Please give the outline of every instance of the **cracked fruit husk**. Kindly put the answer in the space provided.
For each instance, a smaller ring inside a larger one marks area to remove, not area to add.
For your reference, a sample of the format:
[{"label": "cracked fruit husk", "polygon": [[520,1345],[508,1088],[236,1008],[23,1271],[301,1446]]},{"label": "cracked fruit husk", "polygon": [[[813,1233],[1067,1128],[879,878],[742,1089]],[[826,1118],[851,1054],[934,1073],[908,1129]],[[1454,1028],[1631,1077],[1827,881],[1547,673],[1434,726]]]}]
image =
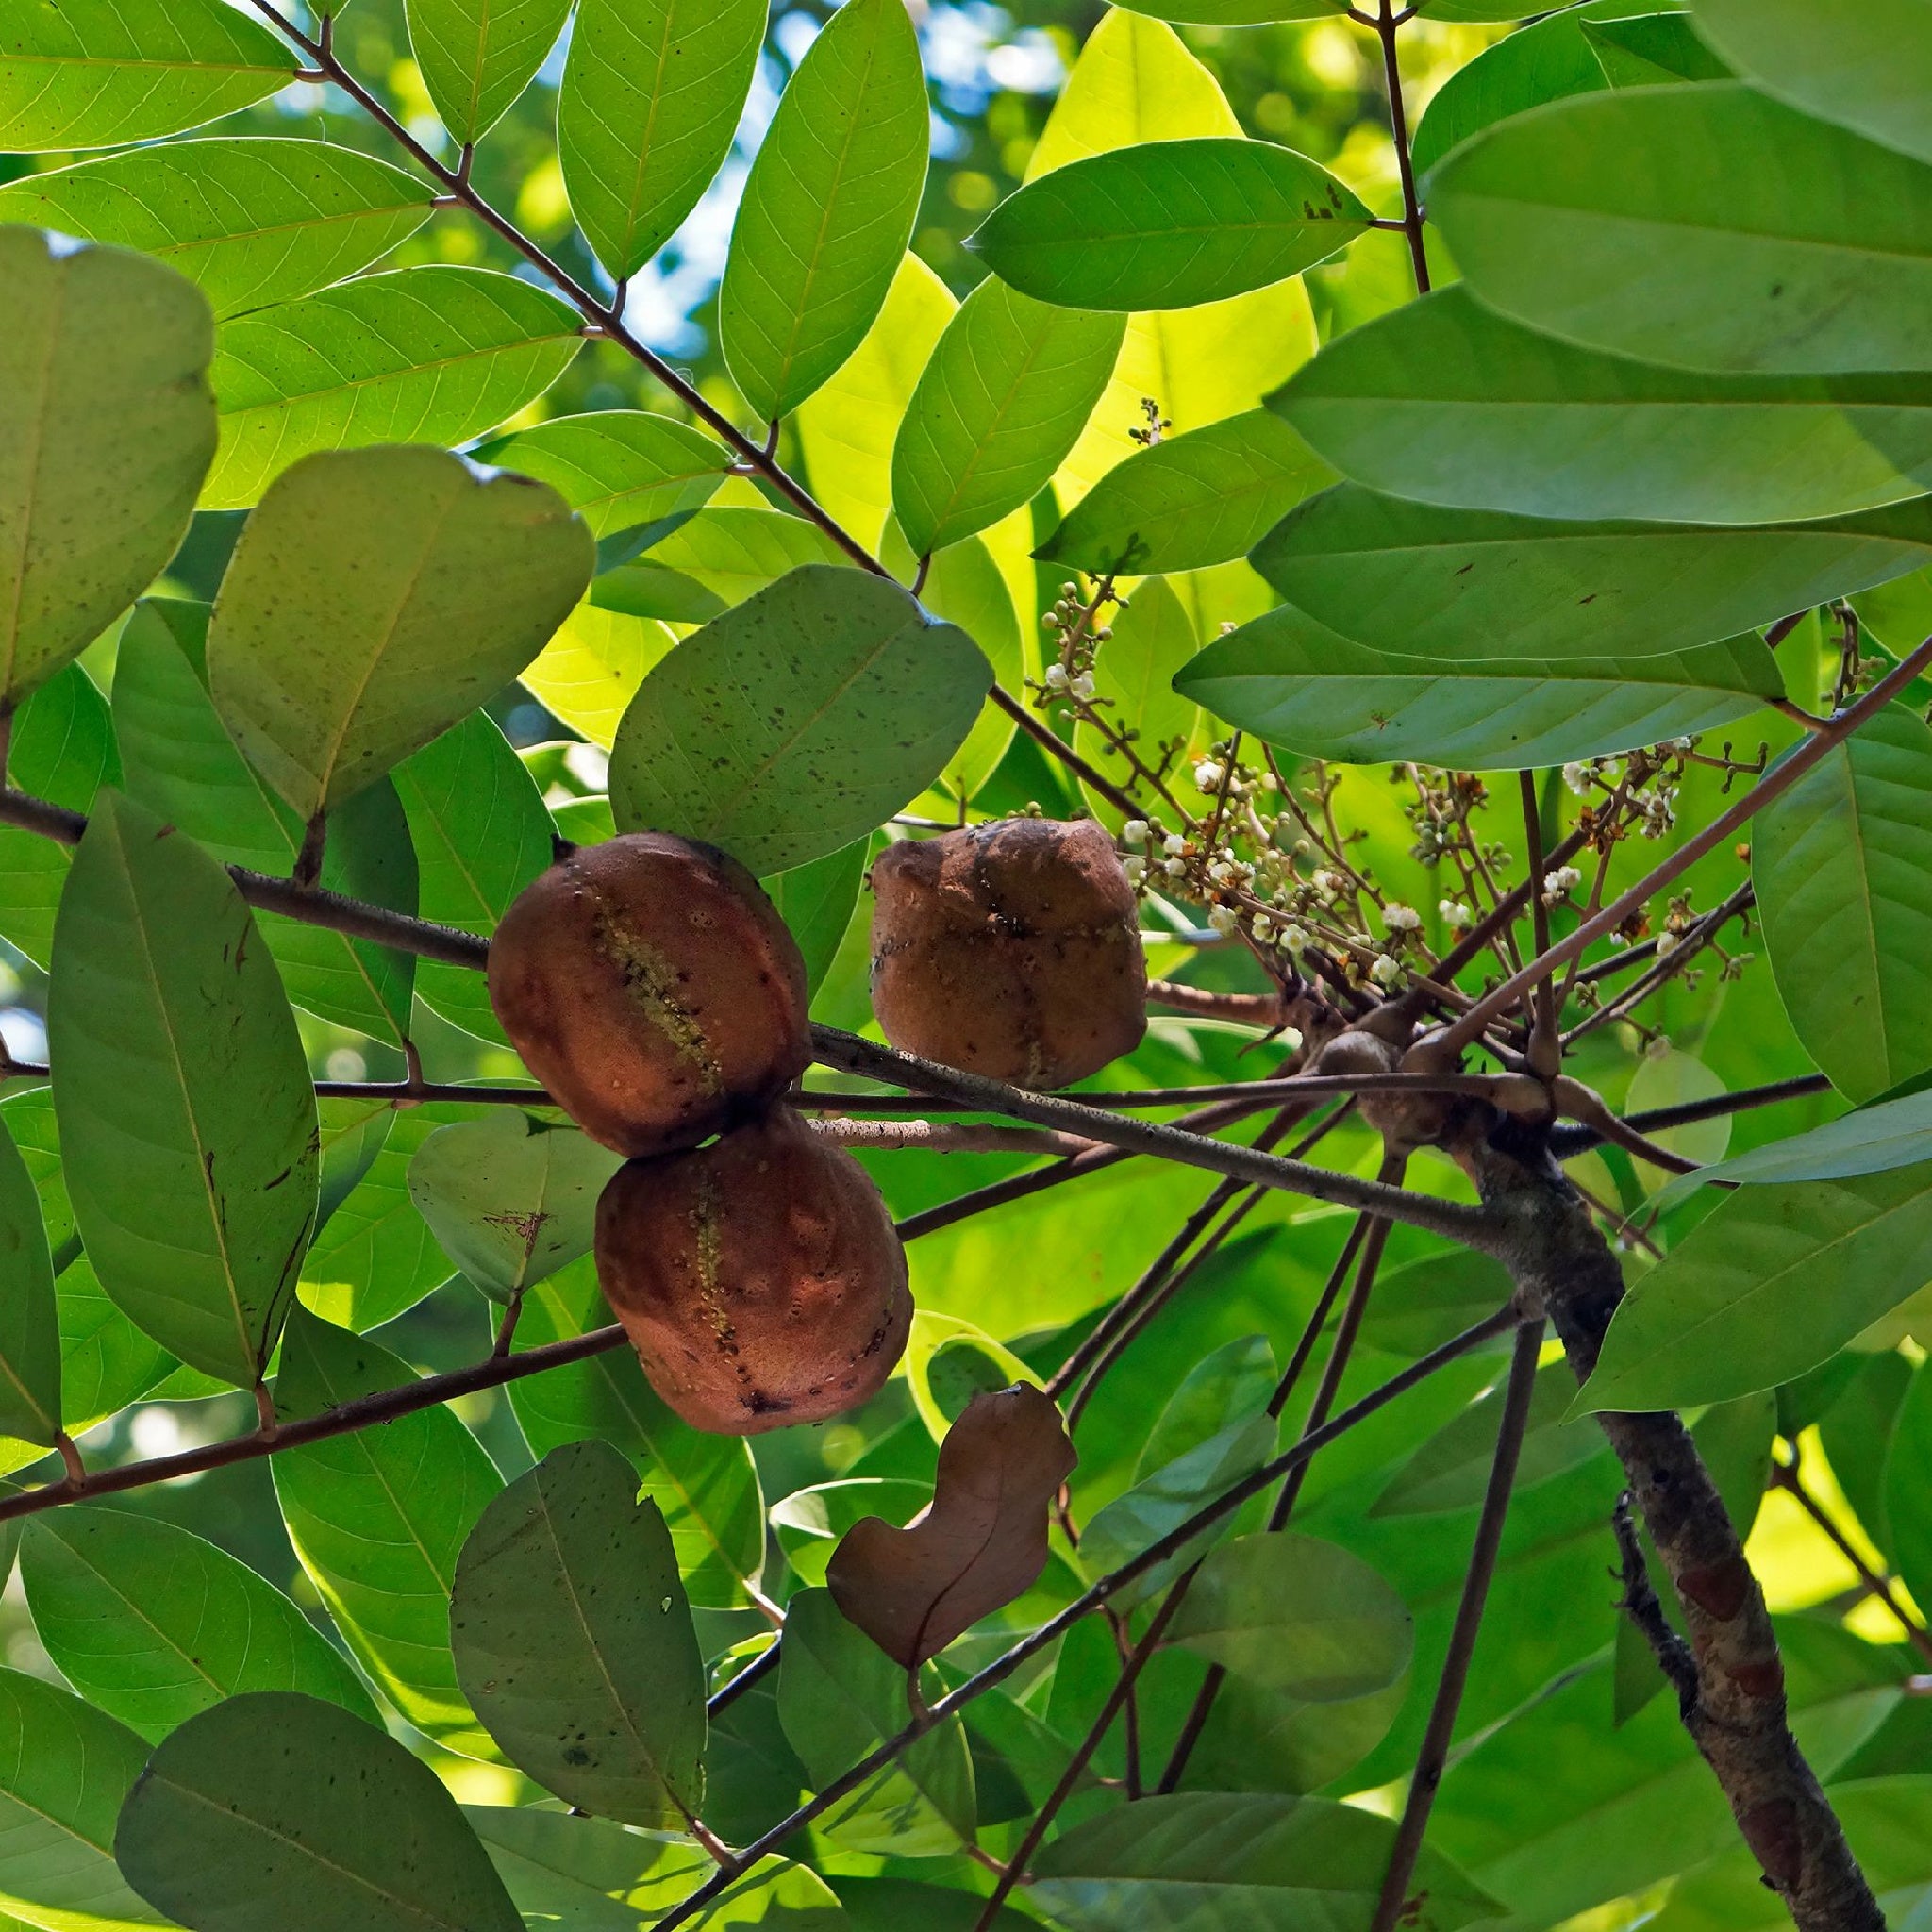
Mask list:
[{"label": "cracked fruit husk", "polygon": [[1098,824],[1019,818],[894,844],[874,863],[873,1008],[893,1046],[952,1067],[1031,1089],[1052,1088],[1088,1076],[1138,1045],[1145,1031],[1146,972],[1134,893],[1110,837]]},{"label": "cracked fruit husk", "polygon": [[765,1120],[737,1128],[702,1149],[629,1162],[608,1184],[598,1205],[594,1253],[604,1294],[625,1327],[656,1392],[683,1419],[701,1430],[741,1436],[832,1417],[861,1404],[881,1387],[904,1351],[912,1315],[905,1254],[881,1197],[862,1167],[844,1150],[820,1140],[791,1109],[777,1106]]},{"label": "cracked fruit husk", "polygon": [[586,1132],[615,1151],[636,1158],[689,1145],[760,1110],[802,1074],[810,1056],[805,968],[797,945],[756,879],[728,854],[669,835],[645,831],[578,848],[541,875],[510,907],[491,942],[488,983],[493,1010],[533,1075]]}]

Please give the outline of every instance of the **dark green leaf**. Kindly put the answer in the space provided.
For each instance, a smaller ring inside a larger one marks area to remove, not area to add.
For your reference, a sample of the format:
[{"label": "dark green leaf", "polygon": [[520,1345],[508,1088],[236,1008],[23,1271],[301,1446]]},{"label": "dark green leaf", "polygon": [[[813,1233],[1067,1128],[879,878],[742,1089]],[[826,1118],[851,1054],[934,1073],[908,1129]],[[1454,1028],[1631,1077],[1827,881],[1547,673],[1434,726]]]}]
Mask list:
[{"label": "dark green leaf", "polygon": [[1725,640],[1785,614],[1915,568],[1932,544],[1932,513],[1918,505],[1764,530],[1630,523],[1589,524],[1433,508],[1342,485],[1298,506],[1256,548],[1253,560],[1273,585],[1310,616],[1377,649],[1428,660],[1524,659],[1546,668],[1573,661],[1662,656]]},{"label": "dark green leaf", "polygon": [[292,51],[257,21],[219,0],[5,0],[0,6],[0,150],[29,152],[99,147],[153,140],[242,108],[276,92],[293,78],[297,63]]},{"label": "dark green leaf", "polygon": [[318,1223],[325,1227],[335,1212],[364,1179],[385,1144],[397,1115],[387,1097],[318,1096],[321,1159]]},{"label": "dark green leaf", "polygon": [[1275,1391],[1279,1367],[1267,1336],[1254,1335],[1233,1341],[1203,1357],[1189,1371],[1154,1423],[1139,1451],[1134,1470],[1135,1481],[1141,1481],[1230,1427],[1244,1424],[1262,1410]]},{"label": "dark green leaf", "polygon": [[31,1916],[30,1924],[86,1932],[169,1923],[129,1890],[113,1861],[115,1824],[125,1797],[142,1771],[148,1748],[135,1733],[69,1692],[10,1670],[0,1671],[0,1908]]},{"label": "dark green leaf", "polygon": [[[0,708],[10,708],[75,656],[128,605],[173,555],[185,532],[214,449],[215,426],[207,376],[212,342],[208,304],[181,277],[123,251],[71,245],[29,229],[0,226],[0,447],[9,454],[0,483],[0,516],[9,528],[0,569]],[[0,13],[0,95],[8,75],[6,15]],[[62,16],[43,0],[31,0],[34,19],[58,22]],[[202,2],[246,25],[217,0]]]},{"label": "dark green leaf", "polygon": [[65,1677],[94,1704],[154,1742],[192,1715],[238,1692],[271,1690],[306,1692],[376,1724],[375,1709],[352,1669],[288,1598],[226,1552],[174,1524],[116,1508],[67,1507],[30,1521],[23,1547],[20,1572],[38,1635]]},{"label": "dark green leaf", "polygon": [[[1423,502],[1569,519],[1628,518],[1739,525],[1823,518],[1921,495],[1932,485],[1932,375],[1921,373],[1831,376],[1708,374],[1663,368],[1572,345],[1481,308],[1458,286],[1424,298],[1337,339],[1270,399],[1321,456],[1352,479]],[[1642,92],[1541,110],[1549,114],[1651,98]]]},{"label": "dark green leaf", "polygon": [[703,1668],[670,1537],[655,1503],[637,1499],[637,1476],[625,1458],[607,1443],[584,1442],[558,1449],[491,1501],[464,1547],[451,1601],[451,1638],[460,1681],[480,1720],[518,1768],[577,1808],[634,1825],[677,1828],[694,1819],[702,1800],[706,1722]]},{"label": "dark green leaf", "polygon": [[[1522,323],[1610,353],[1695,369],[1800,374],[1932,368],[1932,167],[1793,110],[1742,85],[1650,87],[1569,101],[1491,129],[1436,173],[1428,205],[1474,295]],[[1884,385],[1866,385],[1874,404],[1888,400]],[[1867,399],[1854,389],[1838,386],[1847,403]]]},{"label": "dark green leaf", "polygon": [[154,255],[199,286],[220,318],[308,294],[370,266],[417,229],[432,212],[430,186],[385,163],[333,143],[287,138],[215,138],[141,149],[25,177],[0,187],[0,222],[22,222]]},{"label": "dark green leaf", "polygon": [[482,1119],[444,1126],[430,1135],[410,1161],[409,1194],[445,1253],[475,1285],[498,1303],[514,1303],[531,1286],[591,1250],[598,1196],[623,1160],[573,1128],[553,1126],[514,1108],[497,1107]]},{"label": "dark green leaf", "polygon": [[[1819,1441],[1833,1475],[1869,1541],[1879,1550],[1890,1551],[1894,1546],[1887,1497],[1887,1463],[1901,1407],[1916,1373],[1904,1355],[1886,1353],[1864,1357],[1848,1385],[1818,1421]],[[1921,1514],[1920,1506],[1914,1502],[1910,1508],[1914,1519]]]},{"label": "dark green leaf", "polygon": [[1337,253],[1367,229],[1371,211],[1341,181],[1301,155],[1262,141],[1208,138],[1142,142],[1068,163],[1034,179],[1000,206],[974,236],[971,244],[1001,279],[1041,301],[1090,309],[1143,310],[1196,307],[1279,281]]},{"label": "dark green leaf", "polygon": [[1890,1533],[1889,1549],[1901,1579],[1920,1605],[1932,1599],[1932,1498],[1928,1498],[1924,1475],[1932,1451],[1932,1377],[1922,1365],[1913,1376],[1898,1407],[1884,1466],[1883,1489],[1885,1522],[1872,1526]]},{"label": "dark green leaf", "polygon": [[238,1385],[255,1382],[273,1353],[311,1232],[317,1197],[314,1097],[292,1013],[248,909],[225,872],[198,847],[129,799],[104,791],[77,852],[57,924],[48,1021],[61,1141],[77,1224],[103,1285],[131,1318],[185,1362]]},{"label": "dark green leaf", "polygon": [[[1395,1828],[1392,1822],[1356,1807],[1313,1798],[1202,1794],[1151,1797],[1078,1824],[1039,1854],[1029,1897],[1072,1932],[1226,1932],[1242,1925],[1366,1924],[1379,1891]],[[1494,1905],[1439,1853],[1423,1852],[1403,1920],[1409,1932],[1446,1932],[1491,1915]]]},{"label": "dark green leaf", "polygon": [[[531,661],[589,583],[594,546],[589,530],[546,485],[478,471],[441,450],[384,448],[312,457],[279,479],[246,525],[218,599],[207,643],[209,685],[218,710],[251,760],[302,819],[341,803],[496,693]],[[340,568],[342,556],[358,558],[354,573]]]},{"label": "dark green leaf", "polygon": [[680,226],[726,156],[747,94],[768,19],[764,0],[583,0],[577,8],[558,108],[558,152],[575,220],[604,268],[620,282],[635,274]]},{"label": "dark green leaf", "polygon": [[52,1445],[61,1426],[60,1344],[52,1260],[39,1196],[31,1173],[0,1115],[0,1277],[7,1285],[0,1298],[0,1433],[30,1443]]},{"label": "dark green leaf", "polygon": [[521,1932],[523,1921],[453,1798],[429,1768],[378,1728],[325,1702],[270,1690],[229,1699],[184,1724],[156,1751],[123,1809],[114,1845],[123,1867],[144,1896],[199,1932],[280,1932],[291,1900],[300,1899],[304,1932]]},{"label": "dark green leaf", "polygon": [[1777,988],[1794,1027],[1816,1064],[1854,1101],[1868,1100],[1932,1067],[1932,1003],[1927,1000],[1924,966],[1932,896],[1924,860],[1925,837],[1932,831],[1932,734],[1920,715],[1901,705],[1892,707],[1824,757],[1814,768],[1757,817],[1752,842],[1752,875]]},{"label": "dark green leaf", "polygon": [[[475,1440],[449,1409],[436,1407],[397,1419],[382,1427],[294,1447],[273,1458],[275,1486],[291,1543],[354,1655],[382,1693],[411,1724],[450,1750],[492,1759],[496,1750],[464,1701],[449,1647],[448,1601],[462,1544],[502,1480]],[[277,1415],[285,1421],[314,1414],[413,1379],[408,1365],[366,1339],[354,1337],[298,1309],[291,1318],[275,1391]]]},{"label": "dark green leaf", "polygon": [[[630,1349],[620,1348],[511,1384],[510,1400],[528,1444],[539,1457],[566,1443],[596,1439],[617,1445],[636,1465],[644,1493],[658,1504],[667,1522],[687,1593],[701,1607],[726,1609],[745,1605],[759,1579],[764,1558],[764,1511],[757,1472],[744,1440],[699,1432],[676,1417],[649,1388]],[[535,1286],[527,1294],[514,1340],[520,1350],[567,1339],[611,1321],[588,1259]]]},{"label": "dark green leaf", "polygon": [[1784,692],[1775,662],[1756,635],[1659,656],[1561,662],[1467,659],[1451,662],[1376,650],[1344,638],[1291,606],[1282,606],[1215,641],[1181,670],[1174,686],[1228,723],[1303,754],[1347,762],[1380,763],[1410,758],[1456,769],[1526,768],[1557,764],[1707,730],[1747,715]]},{"label": "dark green leaf", "polygon": [[1920,0],[1694,0],[1693,16],[1698,31],[1735,67],[1773,94],[1818,117],[1846,126],[1922,159],[1932,160],[1932,46],[1925,36]]},{"label": "dark green leaf", "polygon": [[578,512],[599,539],[702,508],[724,479],[727,452],[701,432],[674,419],[633,409],[557,418],[493,441],[477,452],[480,459],[549,483]]},{"label": "dark green leaf", "polygon": [[929,111],[916,33],[902,0],[850,0],[833,15],[794,73],[750,171],[733,233],[720,297],[720,341],[729,370],[758,419],[775,422],[819,388],[858,345],[883,303],[909,237],[926,170]]},{"label": "dark green leaf", "polygon": [[[853,1932],[904,1932],[905,1927],[917,1926],[924,1932],[976,1932],[987,1901],[973,1891],[945,1889],[897,1877],[851,1877],[840,1874],[837,1890]],[[1004,1905],[992,1923],[991,1932],[1028,1932],[1034,1922]]]},{"label": "dark green leaf", "polygon": [[[779,1708],[786,1734],[818,1785],[828,1782],[906,1725],[906,1672],[841,1616],[825,1591],[796,1592],[789,1606],[779,1680]],[[924,1736],[860,1790],[837,1802],[819,1825],[844,1850],[914,1857],[944,1856],[974,1840],[975,1807],[972,1764],[963,1730],[956,1719]]]},{"label": "dark green leaf", "polygon": [[368,276],[230,322],[223,326],[211,377],[221,414],[222,450],[204,494],[204,508],[231,508],[253,506],[279,473],[307,454],[401,441],[459,443],[507,420],[546,391],[572,362],[580,344],[580,318],[554,296],[516,277],[466,267],[432,264]]},{"label": "dark green leaf", "polygon": [[798,867],[768,875],[760,883],[799,945],[806,963],[808,992],[815,994],[830,969],[857,906],[869,851],[869,840],[863,838]]},{"label": "dark green leaf", "polygon": [[1700,37],[1684,12],[1660,12],[1624,17],[1609,14],[1588,22],[1583,32],[1613,87],[1652,86],[1680,81],[1719,81],[1736,78],[1733,72]]},{"label": "dark green leaf", "polygon": [[1371,1566],[1337,1545],[1295,1533],[1280,1532],[1240,1537],[1208,1553],[1166,1636],[1241,1679],[1309,1703],[1341,1703],[1368,1696],[1396,1681],[1407,1669],[1412,1642],[1411,1621],[1402,1600]]},{"label": "dark green leaf", "polygon": [[1207,567],[1243,555],[1294,505],[1335,480],[1334,474],[1279,417],[1270,410],[1252,410],[1161,441],[1128,458],[1105,475],[1060,524],[1037,555],[1103,575],[1117,571],[1148,574]]},{"label": "dark green leaf", "polygon": [[971,728],[991,678],[986,660],[963,631],[931,621],[906,591],[889,580],[813,564],[797,570],[680,643],[648,675],[619,727],[610,765],[611,802],[620,830],[662,829],[720,844],[759,874],[789,869],[841,848],[898,810],[932,782]]},{"label": "dark green leaf", "polygon": [[[421,879],[418,908],[422,918],[480,935],[489,934],[515,898],[552,860],[552,823],[529,774],[491,718],[479,710],[408,758],[392,774],[417,855]],[[417,994],[440,1016],[481,1039],[507,1044],[489,1003],[485,975],[475,971],[426,959],[416,966]]]},{"label": "dark green leaf", "polygon": [[[708,1853],[691,1843],[627,1832],[600,1820],[526,1808],[467,1807],[464,1812],[529,1925],[561,1927],[563,1932],[635,1932],[675,1906],[716,1871]],[[821,1879],[805,1868],[770,1857],[729,1887],[690,1921],[701,1932],[766,1924],[784,1932],[847,1932],[838,1900]]]},{"label": "dark green leaf", "polygon": [[1640,1281],[1617,1312],[1595,1372],[1578,1400],[1590,1410],[1680,1407],[1776,1386],[1819,1364],[1932,1276],[1932,1163],[1860,1176],[1740,1189],[1723,1202]]},{"label": "dark green leaf", "polygon": [[892,508],[908,543],[917,557],[929,555],[989,526],[1035,497],[1070,452],[1110,377],[1124,333],[1124,318],[1050,306],[989,278],[968,296],[946,327],[914,390],[896,440],[892,459]]},{"label": "dark green leaf", "polygon": [[411,48],[430,99],[452,140],[460,147],[470,146],[490,130],[533,79],[556,42],[571,9],[567,0],[408,0],[406,8]]}]

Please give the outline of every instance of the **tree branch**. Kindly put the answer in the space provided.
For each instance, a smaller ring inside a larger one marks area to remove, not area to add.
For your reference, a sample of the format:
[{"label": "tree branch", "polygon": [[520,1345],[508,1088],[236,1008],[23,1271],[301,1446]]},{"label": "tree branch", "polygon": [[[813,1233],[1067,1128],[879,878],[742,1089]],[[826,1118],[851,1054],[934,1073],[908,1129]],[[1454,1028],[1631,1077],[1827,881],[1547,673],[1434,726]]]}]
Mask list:
[{"label": "tree branch", "polygon": [[1391,124],[1391,134],[1397,159],[1404,204],[1403,225],[1407,238],[1417,293],[1427,293],[1431,288],[1424,231],[1424,221],[1414,175],[1397,48],[1397,31],[1400,22],[1390,0],[1378,0],[1378,16],[1371,23],[1380,41]]},{"label": "tree branch", "polygon": [[[1822,1074],[1812,1074],[1724,1094],[1624,1116],[1624,1125],[1643,1132],[1657,1131],[1829,1091],[1831,1082]],[[1579,1125],[1555,1127],[1548,1138],[1552,1154],[1559,1159],[1567,1159],[1600,1144],[1605,1137],[1592,1126]]]}]

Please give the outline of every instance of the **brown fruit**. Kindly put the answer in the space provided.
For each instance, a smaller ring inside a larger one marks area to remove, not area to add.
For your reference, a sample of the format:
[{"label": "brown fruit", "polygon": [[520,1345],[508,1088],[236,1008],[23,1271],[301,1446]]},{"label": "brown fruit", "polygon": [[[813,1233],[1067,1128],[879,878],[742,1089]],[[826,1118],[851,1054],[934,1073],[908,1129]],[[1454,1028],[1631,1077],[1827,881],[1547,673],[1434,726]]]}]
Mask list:
[{"label": "brown fruit", "polygon": [[531,1072],[587,1134],[632,1158],[693,1144],[738,1120],[755,1115],[791,1085],[810,1059],[805,968],[797,945],[754,877],[739,862],[713,847],[648,831],[577,849],[533,882],[511,906],[491,941],[488,988],[496,1016]]},{"label": "brown fruit", "polygon": [[1145,1031],[1146,970],[1139,934],[1136,897],[1109,836],[1092,821],[1066,823],[1021,818],[894,844],[874,862],[872,984],[874,1010],[892,1045],[943,1064],[1032,1089],[1046,1089],[1086,1077],[1138,1045]]},{"label": "brown fruit", "polygon": [[738,1436],[827,1419],[859,1404],[881,1388],[905,1348],[912,1312],[904,1251],[877,1190],[853,1157],[818,1138],[791,1109],[777,1106],[764,1121],[738,1128],[703,1149],[627,1163],[608,1183],[596,1211],[595,1254],[604,1294],[625,1327],[657,1392],[686,1421],[703,1430]]}]

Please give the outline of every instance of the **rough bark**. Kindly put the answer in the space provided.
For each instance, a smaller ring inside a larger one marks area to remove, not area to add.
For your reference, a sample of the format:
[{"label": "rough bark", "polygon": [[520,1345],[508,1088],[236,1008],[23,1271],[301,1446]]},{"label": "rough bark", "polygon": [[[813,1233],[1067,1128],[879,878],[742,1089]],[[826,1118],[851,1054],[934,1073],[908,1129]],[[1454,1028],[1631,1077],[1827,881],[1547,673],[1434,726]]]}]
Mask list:
[{"label": "rough bark", "polygon": [[[1707,1471],[1681,1420],[1673,1413],[1608,1413],[1598,1418],[1623,1466],[1681,1609],[1694,1670],[1679,1683],[1684,1723],[1726,1796],[1741,1835],[1801,1932],[1883,1932],[1886,1922],[1826,1797],[1789,1728],[1782,1661],[1763,1595]],[[1624,1287],[1620,1265],[1533,1127],[1473,1109],[1454,1148],[1489,1206],[1508,1223],[1507,1259],[1525,1312],[1547,1310],[1579,1383],[1590,1375]]]}]

